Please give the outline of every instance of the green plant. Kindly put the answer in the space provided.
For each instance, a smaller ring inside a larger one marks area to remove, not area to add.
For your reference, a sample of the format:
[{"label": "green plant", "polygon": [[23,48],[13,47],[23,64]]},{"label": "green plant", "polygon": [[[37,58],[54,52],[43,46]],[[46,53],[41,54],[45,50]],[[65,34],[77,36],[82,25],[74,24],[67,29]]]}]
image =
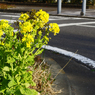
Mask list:
[{"label": "green plant", "polygon": [[[33,65],[35,61],[34,60],[35,57],[43,52],[44,49],[41,48],[42,46],[47,44],[49,41],[49,34],[50,32],[54,33],[55,36],[57,32],[58,34],[60,30],[57,24],[56,23],[52,23],[48,24],[47,23],[49,20],[49,14],[44,11],[41,10],[37,12],[27,13],[22,13],[19,19],[19,20],[22,20],[18,22],[19,24],[19,29],[15,33],[13,32],[14,28],[9,25],[7,20],[1,20],[0,23],[0,60],[0,93],[4,95],[37,95],[38,93],[36,90],[28,88],[30,87],[28,86],[36,86],[36,84],[33,80],[32,73],[33,75],[33,71],[31,71],[28,67]],[[3,39],[2,36],[5,32],[5,36]]]}]

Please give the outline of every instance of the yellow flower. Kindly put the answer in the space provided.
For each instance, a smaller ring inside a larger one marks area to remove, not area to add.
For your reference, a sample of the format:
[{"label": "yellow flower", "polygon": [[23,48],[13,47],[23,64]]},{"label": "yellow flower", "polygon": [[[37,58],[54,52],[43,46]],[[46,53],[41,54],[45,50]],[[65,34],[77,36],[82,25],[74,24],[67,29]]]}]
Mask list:
[{"label": "yellow flower", "polygon": [[1,29],[0,32],[0,37],[3,35],[3,31]]},{"label": "yellow flower", "polygon": [[29,22],[25,22],[22,24],[20,24],[21,30],[20,32],[23,33],[31,32],[33,29],[33,28],[32,24],[28,21]]},{"label": "yellow flower", "polygon": [[3,19],[2,18],[1,23],[9,23],[9,21],[7,20]]},{"label": "yellow flower", "polygon": [[58,24],[56,23],[50,23],[49,26],[50,26],[49,31],[53,32],[55,36],[58,32],[59,33],[60,30]]},{"label": "yellow flower", "polygon": [[42,31],[39,31],[38,34],[41,35],[42,35]]},{"label": "yellow flower", "polygon": [[12,37],[14,34],[14,32],[12,32]]},{"label": "yellow flower", "polygon": [[9,27],[11,25],[9,25],[7,20],[2,19],[0,22],[0,29],[5,29]]},{"label": "yellow flower", "polygon": [[2,26],[3,29],[9,27],[9,24],[7,23],[3,23]]},{"label": "yellow flower", "polygon": [[22,39],[22,42],[26,41],[26,38],[24,36]]},{"label": "yellow flower", "polygon": [[45,40],[48,41],[49,41],[49,38],[46,36],[44,36]]},{"label": "yellow flower", "polygon": [[34,42],[34,39],[32,35],[28,34],[27,39],[28,40],[32,42]]},{"label": "yellow flower", "polygon": [[26,47],[30,48],[31,46],[30,45],[30,41],[26,43]]},{"label": "yellow flower", "polygon": [[1,45],[4,45],[4,43],[2,42],[0,42]]},{"label": "yellow flower", "polygon": [[33,44],[34,40],[34,39],[32,35],[28,34],[24,35],[25,36],[21,39],[23,40],[21,41],[26,43],[26,47],[29,47],[29,49],[31,45],[31,41]]},{"label": "yellow flower", "polygon": [[4,45],[3,41],[1,44],[2,45]]},{"label": "yellow flower", "polygon": [[49,14],[44,11],[41,10],[43,9],[39,10],[35,15],[35,18],[38,19],[39,18],[44,24],[48,22],[49,20]]},{"label": "yellow flower", "polygon": [[26,21],[29,17],[30,16],[26,13],[22,14],[21,13],[19,20],[21,20]]}]

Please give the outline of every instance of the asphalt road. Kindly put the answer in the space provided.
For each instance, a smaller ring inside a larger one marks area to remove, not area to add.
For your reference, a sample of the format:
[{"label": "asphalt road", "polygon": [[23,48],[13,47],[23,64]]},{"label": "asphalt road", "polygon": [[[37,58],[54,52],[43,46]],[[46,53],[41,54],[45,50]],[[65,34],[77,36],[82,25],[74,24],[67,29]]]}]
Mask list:
[{"label": "asphalt road", "polygon": [[[95,60],[95,28],[94,30],[95,20],[93,19],[74,18],[64,17],[55,17],[50,16],[50,22],[57,23],[60,25],[60,32],[57,36],[53,36],[53,34],[50,34],[51,38],[52,38],[49,43],[50,46],[52,46],[60,48],[64,50],[64,49],[68,51],[75,52],[77,50],[78,50],[78,54],[82,55],[89,58],[93,60]],[[90,70],[90,69],[85,66],[80,62],[79,62],[74,59],[73,59],[64,70],[66,73],[68,77],[71,84],[71,88],[72,88],[73,95],[95,95],[95,71]],[[64,55],[49,51],[46,50],[44,54],[47,54],[45,55],[52,58],[62,67],[68,62],[69,58],[69,57],[64,56]],[[0,13],[0,19],[7,19],[12,21],[17,20],[20,14],[16,13]]]},{"label": "asphalt road", "polygon": [[[95,60],[95,27],[90,27],[95,25],[95,23],[93,25],[92,23],[95,22],[95,21],[94,19],[78,19],[72,18],[64,19],[64,18],[60,20],[53,20],[53,21],[51,20],[50,22],[61,24],[63,24],[63,26],[64,27],[60,27],[60,31],[61,30],[59,34],[58,35],[54,37],[53,35],[49,35],[53,37],[52,38],[49,43],[49,45],[61,48],[62,49],[63,49],[74,52],[77,50],[78,50],[78,54],[80,54],[91,59]],[[89,24],[85,24],[89,22],[90,22],[92,24],[87,25]],[[84,23],[84,24],[80,24],[80,23]],[[68,26],[64,26],[65,24]],[[73,25],[68,25],[71,24]]]},{"label": "asphalt road", "polygon": [[[91,70],[79,62],[76,62],[78,61],[72,59],[68,65],[64,68],[64,70],[69,80],[70,86],[72,93],[71,95],[95,95],[95,72]],[[53,52],[49,51],[46,50],[44,54],[46,54],[43,56],[50,57],[54,60],[62,67],[64,67],[67,62],[69,61],[70,57],[67,57],[63,55]]]}]

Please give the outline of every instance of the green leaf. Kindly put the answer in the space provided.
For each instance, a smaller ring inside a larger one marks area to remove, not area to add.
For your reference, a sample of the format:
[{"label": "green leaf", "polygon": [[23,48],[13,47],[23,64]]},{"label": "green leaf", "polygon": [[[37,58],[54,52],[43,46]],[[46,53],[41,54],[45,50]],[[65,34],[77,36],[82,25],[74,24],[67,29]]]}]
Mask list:
[{"label": "green leaf", "polygon": [[36,90],[23,87],[21,87],[20,90],[22,94],[29,95],[38,95],[38,92]]},{"label": "green leaf", "polygon": [[38,95],[38,92],[36,90],[27,88],[26,93],[26,95]]},{"label": "green leaf", "polygon": [[22,54],[25,50],[24,46],[22,49],[21,47],[21,49]]},{"label": "green leaf", "polygon": [[34,58],[34,56],[28,56],[27,61],[32,61]]},{"label": "green leaf", "polygon": [[44,50],[45,49],[43,49],[42,49],[38,51],[34,54],[37,55],[41,54]]},{"label": "green leaf", "polygon": [[5,50],[6,53],[12,52],[12,50]]},{"label": "green leaf", "polygon": [[6,90],[6,95],[14,95],[15,91],[13,88],[10,88]]},{"label": "green leaf", "polygon": [[12,77],[12,80],[8,83],[8,87],[12,87],[12,86],[16,85],[16,83],[14,79]]},{"label": "green leaf", "polygon": [[16,78],[18,85],[20,82],[21,76],[18,75]]},{"label": "green leaf", "polygon": [[25,93],[25,88],[24,87],[20,87],[20,90],[21,94],[25,94],[26,92]]},{"label": "green leaf", "polygon": [[32,81],[30,82],[32,82],[31,85],[32,86],[36,86],[36,83]]},{"label": "green leaf", "polygon": [[15,62],[15,59],[10,57],[7,57],[7,63],[10,63],[8,64],[13,63]]},{"label": "green leaf", "polygon": [[3,71],[10,71],[10,68],[7,66],[6,65],[3,69]]},{"label": "green leaf", "polygon": [[30,86],[30,84],[29,83],[25,83],[23,84],[26,88]]},{"label": "green leaf", "polygon": [[22,95],[20,91],[20,89],[16,89],[16,93],[15,91],[14,95]]},{"label": "green leaf", "polygon": [[8,74],[9,80],[12,80],[12,76],[11,78],[10,74]]}]

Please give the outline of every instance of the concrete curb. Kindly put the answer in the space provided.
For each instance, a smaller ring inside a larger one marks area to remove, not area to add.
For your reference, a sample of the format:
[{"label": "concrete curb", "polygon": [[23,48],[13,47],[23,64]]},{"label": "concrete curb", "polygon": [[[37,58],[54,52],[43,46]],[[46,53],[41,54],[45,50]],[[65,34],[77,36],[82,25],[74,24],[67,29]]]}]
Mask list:
[{"label": "concrete curb", "polygon": [[[74,15],[70,15],[58,14],[52,14],[48,12],[50,14],[48,15],[55,16],[59,16],[66,17],[70,17],[83,18],[95,19],[95,17],[85,16],[78,16],[76,15],[72,16]],[[25,11],[27,10],[23,10],[11,9],[0,9],[0,12],[6,12],[19,13],[23,12],[24,13],[29,12],[29,10]],[[57,12],[56,11],[56,13],[57,13]]]},{"label": "concrete curb", "polygon": [[[61,88],[62,91],[63,92],[56,95],[73,95],[71,87],[71,85],[68,78],[65,73],[63,69],[56,78],[56,79],[53,84],[55,85],[54,88],[57,88],[55,89],[60,90]],[[60,70],[61,69],[62,69],[53,59],[46,57],[44,57],[45,61],[46,63],[47,61],[47,64],[51,65],[51,72],[53,77],[55,77]]]},{"label": "concrete curb", "polygon": [[52,16],[56,16],[69,17],[73,17],[80,18],[84,18],[95,19],[95,17],[83,16],[76,16],[78,15],[74,16],[70,15],[58,14],[48,14]]}]

